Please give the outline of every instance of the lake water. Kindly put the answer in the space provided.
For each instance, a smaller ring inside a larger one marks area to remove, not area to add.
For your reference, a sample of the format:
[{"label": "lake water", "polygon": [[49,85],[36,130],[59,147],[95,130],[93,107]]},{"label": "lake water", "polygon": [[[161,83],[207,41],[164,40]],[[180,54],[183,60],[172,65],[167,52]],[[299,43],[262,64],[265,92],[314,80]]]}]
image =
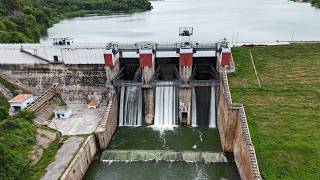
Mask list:
[{"label": "lake water", "polygon": [[98,16],[75,18],[61,21],[48,30],[48,37],[42,38],[41,42],[46,43],[51,43],[51,37],[74,37],[74,42],[81,43],[105,43],[110,41],[125,42],[152,41],[160,41],[162,42],[179,40],[178,33],[179,27],[190,26],[194,27],[194,34],[191,40],[208,41],[213,41],[221,39],[225,37],[234,42],[268,42],[292,40],[320,40],[320,9],[317,9],[306,3],[297,3],[286,0],[184,0],[165,0],[163,1],[151,1],[154,9],[150,11],[126,15],[122,14],[107,16]]}]

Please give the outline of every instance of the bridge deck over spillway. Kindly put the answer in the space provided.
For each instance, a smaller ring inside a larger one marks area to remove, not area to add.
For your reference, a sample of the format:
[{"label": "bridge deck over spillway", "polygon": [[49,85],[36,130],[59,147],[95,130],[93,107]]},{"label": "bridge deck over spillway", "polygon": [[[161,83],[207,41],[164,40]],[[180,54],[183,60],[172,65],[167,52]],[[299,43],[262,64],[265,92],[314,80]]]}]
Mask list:
[{"label": "bridge deck over spillway", "polygon": [[[100,44],[90,44],[89,43],[85,44],[57,45],[43,44],[0,44],[0,64],[42,64],[53,63],[76,64],[105,64],[103,57],[103,55],[106,49],[110,48],[111,44],[114,45],[114,43]],[[156,57],[178,57],[177,50],[182,46],[181,42],[170,43],[166,43],[140,42],[142,43],[128,44],[120,43],[116,45],[121,54],[121,57],[126,58],[139,58],[138,50],[143,46],[148,45],[152,46],[154,50],[158,52]],[[215,52],[219,45],[215,42],[192,42],[192,48],[199,53],[195,53],[195,57],[201,57],[216,56]]]}]

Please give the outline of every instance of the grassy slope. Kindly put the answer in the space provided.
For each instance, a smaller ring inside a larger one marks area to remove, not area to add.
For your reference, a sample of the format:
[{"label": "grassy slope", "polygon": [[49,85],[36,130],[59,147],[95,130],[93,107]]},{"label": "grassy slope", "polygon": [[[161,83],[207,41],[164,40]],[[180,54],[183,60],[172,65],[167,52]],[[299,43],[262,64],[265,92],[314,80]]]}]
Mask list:
[{"label": "grassy slope", "polygon": [[320,175],[320,84],[320,44],[315,44],[311,45],[297,44],[296,45],[274,46],[253,48],[252,50],[256,67],[262,83],[262,88],[258,88],[250,58],[248,48],[233,48],[233,54],[236,66],[236,73],[229,75],[229,79],[234,102],[244,103],[248,119],[250,130],[256,150],[259,164],[264,179],[319,179]]},{"label": "grassy slope", "polygon": [[[48,165],[53,159],[58,149],[58,139],[57,139],[51,143],[48,149],[44,151],[42,156],[38,163],[34,166],[30,166],[28,159],[33,146],[35,144],[36,128],[31,122],[31,120],[23,119],[15,117],[10,117],[5,120],[0,119],[0,179],[4,178],[7,179],[13,179],[19,177],[19,176],[28,178],[29,179],[40,179],[43,174],[45,173],[45,169]],[[0,83],[5,86],[16,96],[18,88],[0,77]],[[0,92],[0,106],[9,107],[6,97]]]},{"label": "grassy slope", "polygon": [[29,162],[28,161],[28,157],[29,153],[32,149],[32,147],[35,142],[35,128],[29,120],[15,117],[11,117],[5,120],[0,120],[0,177],[4,179],[13,179],[18,177],[23,169],[28,166]]},{"label": "grassy slope", "polygon": [[29,166],[23,170],[22,175],[24,177],[29,177],[27,178],[32,179],[36,180],[39,179],[45,174],[45,170],[48,165],[54,160],[55,154],[56,156],[58,149],[58,145],[59,141],[60,140],[56,139],[50,145],[43,153],[41,158],[38,163],[34,166]]}]

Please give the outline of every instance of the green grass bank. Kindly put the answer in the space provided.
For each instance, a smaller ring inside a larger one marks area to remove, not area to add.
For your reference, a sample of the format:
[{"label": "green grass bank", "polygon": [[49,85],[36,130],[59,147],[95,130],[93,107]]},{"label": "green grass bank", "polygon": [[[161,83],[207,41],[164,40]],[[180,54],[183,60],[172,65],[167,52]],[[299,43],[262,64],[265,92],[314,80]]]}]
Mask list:
[{"label": "green grass bank", "polygon": [[[243,47],[232,48],[236,69],[236,73],[229,74],[229,83],[231,90],[233,101],[244,104],[252,138],[256,151],[259,165],[263,178],[268,180],[285,179],[319,179],[320,175],[320,76],[320,44],[295,44],[289,45],[247,48]],[[261,84],[261,89],[258,85],[250,56],[250,49],[252,53],[254,61]]]}]

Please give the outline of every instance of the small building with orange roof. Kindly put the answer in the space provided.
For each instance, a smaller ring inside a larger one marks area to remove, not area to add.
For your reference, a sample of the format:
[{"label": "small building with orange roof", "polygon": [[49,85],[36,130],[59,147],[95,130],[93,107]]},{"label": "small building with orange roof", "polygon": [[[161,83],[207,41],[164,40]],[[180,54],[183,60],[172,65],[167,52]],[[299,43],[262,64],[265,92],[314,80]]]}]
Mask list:
[{"label": "small building with orange roof", "polygon": [[11,108],[16,112],[17,112],[24,109],[30,104],[34,101],[34,98],[32,94],[20,94],[16,96],[8,101],[9,105],[10,103],[10,108]]},{"label": "small building with orange roof", "polygon": [[96,109],[98,105],[98,103],[94,100],[90,101],[90,103],[86,106],[90,109]]}]

